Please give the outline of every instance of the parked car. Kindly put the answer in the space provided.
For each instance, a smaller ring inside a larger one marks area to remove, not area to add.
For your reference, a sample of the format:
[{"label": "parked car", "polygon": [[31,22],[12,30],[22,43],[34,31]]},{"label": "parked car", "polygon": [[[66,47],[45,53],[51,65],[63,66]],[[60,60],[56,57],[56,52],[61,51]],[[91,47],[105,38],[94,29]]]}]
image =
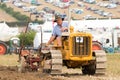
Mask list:
[{"label": "parked car", "polygon": [[44,7],[42,10],[48,13],[50,13],[54,14],[55,12],[55,10],[52,10],[52,9],[48,7]]},{"label": "parked car", "polygon": [[75,2],[71,0],[69,3],[70,4],[74,4]]},{"label": "parked car", "polygon": [[110,4],[105,8],[110,8],[108,9],[112,8],[116,8],[118,6],[115,4]]},{"label": "parked car", "polygon": [[83,13],[83,9],[81,9],[75,8],[76,9],[72,9],[71,13],[72,12],[76,14],[82,14]]},{"label": "parked car", "polygon": [[22,8],[24,5],[22,3],[18,2],[14,2],[14,5],[19,8]]},{"label": "parked car", "polygon": [[47,13],[44,11],[38,11],[38,15],[41,17],[42,17]]},{"label": "parked car", "polygon": [[90,15],[87,15],[82,18],[87,20],[88,19],[94,19],[96,18]]},{"label": "parked car", "polygon": [[10,0],[2,0],[1,2],[5,3],[10,2]]},{"label": "parked car", "polygon": [[24,12],[29,12],[30,10],[30,8],[28,7],[22,7],[22,8]]},{"label": "parked car", "polygon": [[104,11],[105,10],[98,10],[94,11],[94,13],[101,15]]},{"label": "parked car", "polygon": [[78,2],[77,6],[78,5],[80,7],[84,7],[84,4],[82,2]]},{"label": "parked car", "polygon": [[38,14],[38,11],[35,9],[34,9],[29,12],[33,14]]},{"label": "parked car", "polygon": [[112,15],[112,13],[108,12],[104,12],[103,11],[102,16],[107,17],[111,17]]}]

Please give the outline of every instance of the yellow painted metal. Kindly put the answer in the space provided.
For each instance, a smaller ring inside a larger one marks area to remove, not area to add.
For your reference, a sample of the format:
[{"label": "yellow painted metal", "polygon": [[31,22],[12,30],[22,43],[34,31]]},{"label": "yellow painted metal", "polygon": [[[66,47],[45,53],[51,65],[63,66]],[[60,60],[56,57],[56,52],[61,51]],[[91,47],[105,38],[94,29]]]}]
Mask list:
[{"label": "yellow painted metal", "polygon": [[[63,58],[63,60],[71,61],[75,62],[74,61],[81,63],[82,62],[89,62],[87,61],[92,60],[92,35],[90,33],[84,32],[74,32],[74,29],[71,25],[70,29],[70,33],[67,33],[62,36],[62,46],[61,50]],[[73,42],[73,37],[84,37],[89,38],[89,42],[87,43],[89,43],[88,47],[89,45],[88,54],[89,55],[73,55],[73,46],[74,48],[73,44],[74,40]]]},{"label": "yellow painted metal", "polygon": [[70,26],[70,33],[74,32],[74,27],[72,26]]},{"label": "yellow painted metal", "polygon": [[[70,33],[67,40],[62,41],[63,43],[64,49],[62,51],[64,61],[65,60],[69,60],[78,61],[82,61],[91,60],[92,58],[92,35],[88,33],[82,32],[73,32],[71,33]],[[90,38],[90,42],[89,45],[90,43],[89,55],[85,56],[74,56],[72,52],[73,48],[72,43],[73,45],[73,39],[72,38],[76,36],[85,37],[89,37]]]}]

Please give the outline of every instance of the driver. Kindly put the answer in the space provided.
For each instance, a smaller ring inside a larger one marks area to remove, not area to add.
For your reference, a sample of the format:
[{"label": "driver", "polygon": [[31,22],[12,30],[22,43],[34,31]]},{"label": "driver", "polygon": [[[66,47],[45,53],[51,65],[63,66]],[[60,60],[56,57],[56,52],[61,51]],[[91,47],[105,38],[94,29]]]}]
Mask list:
[{"label": "driver", "polygon": [[55,39],[57,40],[57,44],[58,46],[62,46],[61,38],[62,32],[68,31],[68,24],[66,24],[63,22],[64,18],[62,18],[59,16],[55,16],[55,18],[54,22],[58,23],[56,24],[58,25],[54,26],[53,30],[52,35],[50,38],[50,39],[46,45],[48,45],[52,43]]}]

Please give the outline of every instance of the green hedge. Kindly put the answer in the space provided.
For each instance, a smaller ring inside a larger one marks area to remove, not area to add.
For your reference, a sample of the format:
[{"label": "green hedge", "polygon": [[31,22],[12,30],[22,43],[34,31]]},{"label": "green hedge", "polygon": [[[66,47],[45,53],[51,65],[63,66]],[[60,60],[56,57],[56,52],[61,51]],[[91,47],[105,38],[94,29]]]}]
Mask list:
[{"label": "green hedge", "polygon": [[[7,7],[5,3],[0,3],[0,9],[4,10],[4,11],[12,16],[18,20],[17,22],[8,22],[6,23],[10,26],[16,26],[16,25],[21,27],[22,26],[27,26],[28,22],[29,19],[30,21],[30,17],[27,16],[22,14],[19,12],[14,11],[14,9],[10,7]],[[30,22],[35,22],[41,24],[43,24],[45,22],[41,20],[41,21],[36,19],[33,21]]]},{"label": "green hedge", "polygon": [[[28,22],[26,21],[20,21],[22,22],[18,21],[20,22],[7,22],[7,23],[8,26],[17,27],[15,26],[19,27],[23,27],[28,26]],[[30,22],[42,24],[45,22],[41,21],[40,21],[36,19],[36,20]]]},{"label": "green hedge", "polygon": [[[6,4],[2,3],[0,3],[0,8],[6,12],[7,13],[14,17],[19,21],[20,21],[24,22],[22,21],[28,22],[26,21],[30,20],[30,17],[27,16],[22,14],[19,12],[14,11],[14,9],[10,7],[7,7]],[[42,23],[44,22],[42,21],[37,20],[37,21],[37,22]],[[35,22],[36,20],[34,21],[32,22]]]},{"label": "green hedge", "polygon": [[24,22],[26,21],[22,22],[7,22],[7,23],[8,26],[17,27],[15,26],[20,27],[24,27],[28,25],[28,22]]}]

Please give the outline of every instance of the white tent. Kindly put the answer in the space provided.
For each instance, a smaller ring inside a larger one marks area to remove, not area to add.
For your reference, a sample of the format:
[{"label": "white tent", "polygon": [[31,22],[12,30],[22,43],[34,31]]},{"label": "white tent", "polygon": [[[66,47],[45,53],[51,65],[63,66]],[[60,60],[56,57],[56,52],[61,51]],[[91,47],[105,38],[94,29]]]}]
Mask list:
[{"label": "white tent", "polygon": [[15,36],[19,34],[19,32],[18,28],[11,28],[4,22],[2,23],[0,23],[0,40],[3,41],[9,41],[11,37]]},{"label": "white tent", "polygon": [[[111,19],[107,20],[75,20],[70,22],[70,25],[74,27],[74,31],[79,31],[77,30],[82,31],[93,33],[92,34],[94,38],[93,40],[96,41],[98,41],[104,44],[104,46],[108,46],[112,45],[112,35],[111,33],[112,29],[118,27],[116,28],[120,28],[120,24],[118,23],[120,23],[120,19]],[[43,43],[46,43],[49,39],[51,35],[54,24],[55,26],[56,24],[57,23],[53,24],[53,22],[46,22],[43,26]],[[41,32],[37,33],[35,38],[34,41],[34,47],[37,48],[38,48],[39,44],[40,46],[41,41],[41,37],[40,33]],[[105,40],[108,39],[110,40],[109,44],[105,44]]]},{"label": "white tent", "polygon": [[88,28],[103,28],[103,27],[107,28],[111,28],[120,27],[120,23],[119,25],[120,21],[120,19],[108,19],[104,20],[77,20],[71,21],[70,25],[71,23],[72,27],[73,25],[76,31],[76,29],[80,29],[83,28],[81,29]]},{"label": "white tent", "polygon": [[[42,27],[42,43],[47,43],[50,38],[52,34],[53,27],[53,23],[51,22],[47,22],[43,24]],[[37,32],[34,39],[33,44],[34,49],[38,49],[39,45],[40,47],[41,41],[41,32],[39,32],[41,31]]]}]

